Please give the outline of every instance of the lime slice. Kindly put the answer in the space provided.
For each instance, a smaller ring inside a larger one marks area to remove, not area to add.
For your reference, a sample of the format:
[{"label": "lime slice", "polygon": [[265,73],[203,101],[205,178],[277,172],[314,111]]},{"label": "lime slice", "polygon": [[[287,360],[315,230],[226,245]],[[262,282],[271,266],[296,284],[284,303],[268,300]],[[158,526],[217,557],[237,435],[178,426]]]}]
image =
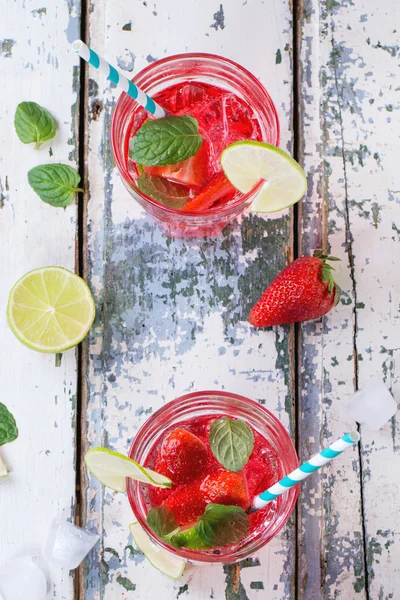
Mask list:
[{"label": "lime slice", "polygon": [[90,472],[102,483],[106,486],[116,491],[122,492],[126,492],[126,477],[158,487],[170,488],[173,485],[170,479],[152,470],[143,467],[131,459],[121,454],[102,447],[97,447],[88,451],[85,457],[85,462]]},{"label": "lime slice", "polygon": [[11,329],[18,339],[30,348],[40,352],[55,353],[62,352],[80,343],[88,332],[94,320],[95,314],[95,305],[90,291],[83,279],[62,267],[45,267],[31,271],[22,277],[14,286],[10,292],[7,311],[8,321]]},{"label": "lime slice", "polygon": [[249,192],[261,179],[266,180],[253,200],[252,211],[266,213],[279,211],[292,205],[299,201],[305,193],[307,188],[307,181],[305,173],[298,163],[284,151],[276,147],[266,143],[254,141],[240,141],[229,145],[221,154],[221,164],[226,176],[234,187],[243,193]]},{"label": "lime slice", "polygon": [[4,478],[8,476],[8,472],[7,468],[5,464],[1,458],[0,456],[0,478]]},{"label": "lime slice", "polygon": [[149,561],[151,565],[166,575],[173,579],[178,579],[183,575],[187,562],[153,543],[151,539],[139,524],[136,522],[129,525],[129,528],[135,543]]}]

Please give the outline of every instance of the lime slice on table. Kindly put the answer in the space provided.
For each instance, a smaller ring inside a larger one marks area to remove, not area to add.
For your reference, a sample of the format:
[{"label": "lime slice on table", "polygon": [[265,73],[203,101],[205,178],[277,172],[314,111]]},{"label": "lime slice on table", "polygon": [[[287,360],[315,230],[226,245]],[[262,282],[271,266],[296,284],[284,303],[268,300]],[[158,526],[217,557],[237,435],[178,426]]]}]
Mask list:
[{"label": "lime slice on table", "polygon": [[8,321],[11,329],[18,339],[30,348],[40,352],[55,353],[62,352],[80,343],[88,332],[94,320],[95,314],[95,305],[89,288],[83,279],[66,269],[59,267],[45,267],[28,272],[16,283],[10,292],[7,311]]},{"label": "lime slice on table", "polygon": [[170,488],[173,485],[170,479],[152,470],[143,467],[131,459],[121,454],[105,448],[97,447],[88,451],[85,457],[85,462],[90,472],[102,483],[115,491],[126,492],[126,477],[158,487]]},{"label": "lime slice on table", "polygon": [[266,180],[252,202],[252,211],[266,213],[279,211],[292,205],[299,201],[305,193],[307,188],[307,181],[305,173],[298,163],[284,151],[276,147],[266,143],[254,141],[239,141],[228,146],[221,154],[221,164],[226,176],[234,187],[244,194],[248,192],[262,179]]},{"label": "lime slice on table", "polygon": [[136,522],[129,525],[129,528],[135,543],[149,561],[151,565],[166,575],[174,579],[178,579],[183,575],[187,562],[153,543],[151,539],[139,524]]},{"label": "lime slice on table", "polygon": [[0,456],[0,478],[4,478],[8,476],[8,472],[7,468],[5,464],[1,458]]}]

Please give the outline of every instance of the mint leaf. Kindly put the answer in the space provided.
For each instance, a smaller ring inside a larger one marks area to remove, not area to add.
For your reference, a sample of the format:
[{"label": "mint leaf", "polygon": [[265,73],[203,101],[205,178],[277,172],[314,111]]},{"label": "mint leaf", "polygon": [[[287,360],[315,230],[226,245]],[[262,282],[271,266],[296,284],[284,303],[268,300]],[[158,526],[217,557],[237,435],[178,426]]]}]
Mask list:
[{"label": "mint leaf", "polygon": [[244,421],[238,420],[232,420],[227,417],[217,420],[212,423],[210,431],[209,440],[211,451],[219,462],[228,470],[236,472],[241,470],[247,462],[253,450],[254,444],[254,436],[252,430]]},{"label": "mint leaf", "polygon": [[249,529],[249,519],[247,514],[241,507],[216,504],[207,504],[204,515],[200,517],[200,521],[195,527],[197,533],[204,543],[214,547],[217,546],[223,546],[233,544],[239,541],[248,535]]},{"label": "mint leaf", "polygon": [[199,518],[199,522],[192,528],[177,534],[172,537],[172,541],[176,546],[202,550],[234,544],[246,537],[249,531],[249,519],[247,513],[240,507],[231,505],[207,504],[204,515]]},{"label": "mint leaf", "polygon": [[18,429],[14,418],[8,410],[4,404],[0,403],[0,445],[2,445],[14,441],[18,436]]},{"label": "mint leaf", "polygon": [[155,120],[149,120],[145,122],[132,139],[130,143],[130,157],[137,163],[147,166],[161,166],[174,164],[182,161],[196,154],[202,143],[202,138],[198,132],[198,123],[196,119],[188,115],[181,116],[173,116]]},{"label": "mint leaf", "polygon": [[209,544],[205,543],[196,531],[196,526],[186,530],[178,533],[172,536],[170,541],[171,545],[179,548],[183,546],[184,547],[190,549],[206,550],[213,548]]},{"label": "mint leaf", "polygon": [[33,190],[38,194],[42,201],[55,207],[65,207],[72,203],[75,195],[77,191],[83,191],[77,187],[80,181],[80,176],[76,170],[69,166],[62,164],[47,164],[35,167],[28,172],[28,181]]},{"label": "mint leaf", "polygon": [[151,508],[147,516],[147,523],[157,536],[161,538],[164,538],[170,534],[175,532],[179,529],[177,521],[172,511],[166,507],[162,506]]},{"label": "mint leaf", "polygon": [[24,144],[35,142],[37,149],[42,142],[52,139],[56,133],[56,122],[50,113],[38,104],[34,102],[21,102],[17,107],[14,118],[14,124],[17,135]]},{"label": "mint leaf", "polygon": [[171,208],[180,209],[184,206],[189,198],[189,195],[186,189],[182,186],[169,181],[162,177],[146,175],[141,175],[135,180],[138,187],[143,193],[164,205]]}]

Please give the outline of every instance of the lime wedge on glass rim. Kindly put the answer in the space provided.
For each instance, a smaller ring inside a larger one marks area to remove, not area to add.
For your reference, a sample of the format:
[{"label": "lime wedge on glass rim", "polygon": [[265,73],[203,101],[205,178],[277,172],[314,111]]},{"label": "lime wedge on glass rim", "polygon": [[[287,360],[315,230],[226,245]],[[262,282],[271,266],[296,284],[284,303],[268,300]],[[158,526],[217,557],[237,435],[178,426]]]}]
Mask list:
[{"label": "lime wedge on glass rim", "polygon": [[95,305],[89,288],[83,279],[66,269],[59,267],[43,267],[29,272],[16,282],[10,293],[8,302],[7,313],[8,321],[11,329],[18,339],[27,346],[36,351],[48,353],[59,353],[75,346],[82,341],[87,334],[95,318]]},{"label": "lime wedge on glass rim", "polygon": [[173,579],[178,579],[183,575],[186,565],[186,561],[176,556],[153,543],[151,539],[139,524],[137,522],[130,524],[129,528],[135,543],[149,561],[152,566]]},{"label": "lime wedge on glass rim", "polygon": [[248,140],[235,142],[227,147],[221,154],[221,164],[224,172],[230,183],[242,193],[247,193],[261,180],[265,180],[253,201],[251,210],[255,212],[268,213],[282,210],[298,202],[305,194],[307,187],[307,179],[304,171],[292,157],[282,150],[267,143]]},{"label": "lime wedge on glass rim", "polygon": [[152,485],[156,487],[170,488],[173,484],[169,478],[154,471],[143,467],[131,459],[117,452],[101,447],[96,447],[87,452],[84,459],[87,467],[94,477],[107,487],[119,492],[126,492],[126,478],[131,478],[138,481]]}]

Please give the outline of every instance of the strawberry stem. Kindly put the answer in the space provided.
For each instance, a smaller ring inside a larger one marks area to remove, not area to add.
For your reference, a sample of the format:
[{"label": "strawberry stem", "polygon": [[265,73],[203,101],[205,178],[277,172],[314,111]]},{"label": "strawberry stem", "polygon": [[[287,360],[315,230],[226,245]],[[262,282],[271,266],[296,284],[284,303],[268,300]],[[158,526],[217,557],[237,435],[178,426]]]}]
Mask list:
[{"label": "strawberry stem", "polygon": [[324,283],[328,283],[328,289],[331,294],[335,289],[335,305],[339,302],[341,293],[341,289],[337,285],[334,280],[332,271],[336,270],[329,264],[325,261],[338,261],[342,259],[324,254],[322,250],[314,250],[314,257],[319,258],[322,262],[322,280]]}]

